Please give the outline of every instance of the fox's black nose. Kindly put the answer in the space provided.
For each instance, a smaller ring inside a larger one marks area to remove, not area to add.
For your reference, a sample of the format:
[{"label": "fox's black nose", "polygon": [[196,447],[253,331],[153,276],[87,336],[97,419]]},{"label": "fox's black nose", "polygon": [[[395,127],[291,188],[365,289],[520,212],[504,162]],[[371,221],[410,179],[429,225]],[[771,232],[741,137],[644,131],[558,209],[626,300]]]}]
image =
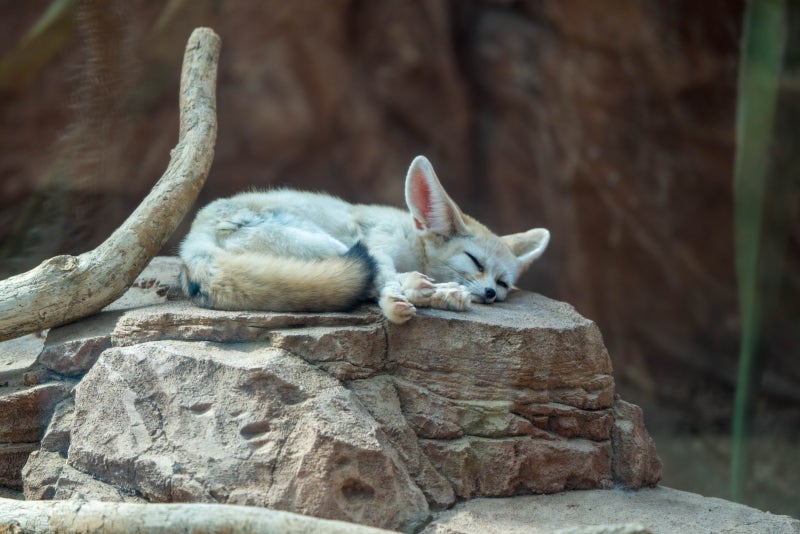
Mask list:
[{"label": "fox's black nose", "polygon": [[492,288],[486,288],[485,291],[485,298],[490,301],[493,300],[496,296],[496,291]]}]

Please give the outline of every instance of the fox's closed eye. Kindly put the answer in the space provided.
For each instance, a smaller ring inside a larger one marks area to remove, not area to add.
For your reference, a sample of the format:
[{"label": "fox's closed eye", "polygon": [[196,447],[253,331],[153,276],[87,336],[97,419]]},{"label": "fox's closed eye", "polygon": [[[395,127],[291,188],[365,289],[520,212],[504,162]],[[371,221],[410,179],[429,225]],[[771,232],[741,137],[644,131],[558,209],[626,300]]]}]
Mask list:
[{"label": "fox's closed eye", "polygon": [[505,281],[499,280],[497,280],[496,283],[499,286],[503,288],[508,289],[508,285]]},{"label": "fox's closed eye", "polygon": [[475,265],[479,272],[484,272],[484,266],[471,254],[467,252],[464,253],[471,259],[471,260]]}]

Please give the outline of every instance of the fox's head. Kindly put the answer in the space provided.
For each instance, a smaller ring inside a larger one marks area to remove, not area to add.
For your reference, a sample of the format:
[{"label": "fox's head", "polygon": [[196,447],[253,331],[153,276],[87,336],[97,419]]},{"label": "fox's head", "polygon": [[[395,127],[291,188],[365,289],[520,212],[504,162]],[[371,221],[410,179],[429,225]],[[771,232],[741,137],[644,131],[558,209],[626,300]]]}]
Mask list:
[{"label": "fox's head", "polygon": [[504,300],[519,277],[546,249],[550,236],[549,230],[542,228],[531,229],[525,232],[504,236],[497,236],[482,224],[462,212],[441,185],[430,162],[423,156],[417,156],[412,162],[407,175],[405,187],[406,201],[424,250],[426,266],[425,273],[438,282],[456,282],[468,288],[475,301],[486,303]]}]

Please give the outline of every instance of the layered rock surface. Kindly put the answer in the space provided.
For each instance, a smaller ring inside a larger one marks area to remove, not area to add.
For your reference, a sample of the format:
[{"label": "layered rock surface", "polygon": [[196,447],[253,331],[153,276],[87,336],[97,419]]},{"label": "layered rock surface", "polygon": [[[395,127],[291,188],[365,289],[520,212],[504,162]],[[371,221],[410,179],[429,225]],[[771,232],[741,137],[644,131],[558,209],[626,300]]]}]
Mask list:
[{"label": "layered rock surface", "polygon": [[371,305],[349,314],[283,314],[202,310],[185,301],[167,299],[178,267],[172,259],[158,259],[136,283],[154,303],[134,309],[119,305],[83,321],[51,331],[38,362],[38,375],[53,378],[37,388],[70,389],[69,377],[81,378],[72,395],[58,404],[40,443],[21,474],[28,499],[84,497],[105,500],[160,502],[189,501],[255,505],[395,529],[412,530],[423,524],[434,510],[450,507],[458,498],[556,492],[581,488],[640,487],[657,483],[661,466],[637,408],[615,397],[610,361],[597,326],[566,304],[518,290],[506,303],[476,307],[468,313],[422,310],[417,318],[402,326],[387,324]]}]

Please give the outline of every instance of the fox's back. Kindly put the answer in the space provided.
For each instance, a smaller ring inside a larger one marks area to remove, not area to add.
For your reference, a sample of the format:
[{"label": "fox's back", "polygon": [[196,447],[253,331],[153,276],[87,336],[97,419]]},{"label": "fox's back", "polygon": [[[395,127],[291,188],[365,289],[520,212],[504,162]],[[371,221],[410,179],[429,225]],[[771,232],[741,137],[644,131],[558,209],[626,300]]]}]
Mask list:
[{"label": "fox's back", "polygon": [[[209,210],[208,217],[218,222],[240,218],[245,214],[264,220],[269,219],[272,223],[298,227],[313,228],[351,245],[358,241],[366,238],[374,230],[391,230],[393,234],[402,226],[412,227],[407,212],[394,207],[380,205],[352,204],[328,194],[285,189],[279,189],[265,192],[251,192],[241,193],[232,197],[214,202],[202,211]],[[200,213],[198,219],[204,218]]]},{"label": "fox's back", "polygon": [[254,192],[242,193],[228,199],[245,213],[252,213],[257,219],[268,220],[273,224],[288,226],[302,227],[327,233],[335,238],[351,244],[357,236],[357,229],[352,220],[352,206],[343,200],[330,195],[286,189],[281,189],[265,192]]}]

